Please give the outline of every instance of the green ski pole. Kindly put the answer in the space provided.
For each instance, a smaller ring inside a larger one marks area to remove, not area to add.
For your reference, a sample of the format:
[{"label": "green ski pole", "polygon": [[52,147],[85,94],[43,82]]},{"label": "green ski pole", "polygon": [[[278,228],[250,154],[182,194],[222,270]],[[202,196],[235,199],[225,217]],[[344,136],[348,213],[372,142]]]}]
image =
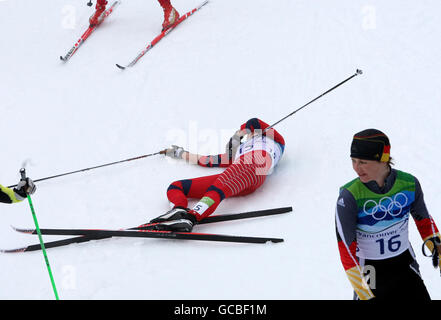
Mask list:
[{"label": "green ski pole", "polygon": [[[33,205],[31,198],[27,191],[26,192],[27,198],[29,203],[33,218],[42,250],[49,275],[54,293],[56,300],[59,300],[59,298],[54,279],[51,269],[49,261],[44,244],[44,243],[40,230],[38,222]],[[23,168],[21,169],[20,170],[21,178],[22,180],[26,180],[26,173],[24,168]]]}]

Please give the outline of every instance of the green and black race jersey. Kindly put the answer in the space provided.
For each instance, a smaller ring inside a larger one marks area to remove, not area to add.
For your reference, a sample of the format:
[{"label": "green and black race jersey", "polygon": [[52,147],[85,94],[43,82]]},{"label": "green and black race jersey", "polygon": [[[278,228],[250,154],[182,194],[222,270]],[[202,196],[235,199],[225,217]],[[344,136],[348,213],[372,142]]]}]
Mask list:
[{"label": "green and black race jersey", "polygon": [[364,260],[377,261],[391,261],[411,248],[408,233],[408,225],[409,217],[412,217],[423,240],[439,235],[438,230],[426,207],[422,189],[417,178],[410,174],[398,170],[392,169],[381,189],[374,180],[363,184],[359,178],[355,179],[341,187],[336,209],[336,222],[338,246],[342,263],[351,283],[360,299],[368,299],[373,296],[368,286],[364,284],[361,269]]}]

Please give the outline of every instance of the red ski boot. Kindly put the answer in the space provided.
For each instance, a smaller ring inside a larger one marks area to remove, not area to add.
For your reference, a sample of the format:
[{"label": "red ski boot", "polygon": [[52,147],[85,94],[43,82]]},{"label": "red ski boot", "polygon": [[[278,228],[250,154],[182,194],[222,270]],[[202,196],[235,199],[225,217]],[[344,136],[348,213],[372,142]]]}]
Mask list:
[{"label": "red ski boot", "polygon": [[171,6],[163,7],[164,11],[164,21],[162,24],[162,31],[164,31],[166,30],[175,24],[179,19],[179,12],[174,8],[170,5]]},{"label": "red ski boot", "polygon": [[90,17],[89,22],[91,27],[95,26],[99,23],[99,19],[103,12],[105,11],[107,3],[109,3],[105,0],[98,0],[96,6],[96,10],[94,14]]}]

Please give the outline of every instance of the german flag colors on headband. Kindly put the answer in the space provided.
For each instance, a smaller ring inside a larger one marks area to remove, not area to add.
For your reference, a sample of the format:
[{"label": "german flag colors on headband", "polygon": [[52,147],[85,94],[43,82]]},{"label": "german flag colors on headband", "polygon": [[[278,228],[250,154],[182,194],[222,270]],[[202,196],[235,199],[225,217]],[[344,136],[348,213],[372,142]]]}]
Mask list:
[{"label": "german flag colors on headband", "polygon": [[367,129],[362,131],[355,134],[352,141],[351,148],[351,157],[360,159],[369,160],[373,160],[381,162],[388,162],[390,158],[390,152],[391,146],[388,137],[382,132],[376,129]]}]

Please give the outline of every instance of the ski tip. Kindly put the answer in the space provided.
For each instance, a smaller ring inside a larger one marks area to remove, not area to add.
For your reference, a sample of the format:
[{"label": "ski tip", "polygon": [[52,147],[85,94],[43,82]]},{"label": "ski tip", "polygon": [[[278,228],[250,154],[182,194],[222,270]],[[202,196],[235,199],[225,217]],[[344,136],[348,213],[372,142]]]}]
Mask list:
[{"label": "ski tip", "polygon": [[30,234],[34,233],[35,229],[30,229],[18,228],[11,225],[11,227],[14,231],[22,233]]},{"label": "ski tip", "polygon": [[68,61],[62,56],[60,56],[60,60],[64,62]]},{"label": "ski tip", "polygon": [[279,243],[284,242],[284,239],[278,238],[275,238],[268,240],[272,243]]},{"label": "ski tip", "polygon": [[0,253],[19,253],[24,252],[26,251],[26,247],[21,247],[23,248],[9,249],[0,249]]},{"label": "ski tip", "polygon": [[118,64],[115,65],[119,68],[119,69],[124,70],[127,68]]}]

